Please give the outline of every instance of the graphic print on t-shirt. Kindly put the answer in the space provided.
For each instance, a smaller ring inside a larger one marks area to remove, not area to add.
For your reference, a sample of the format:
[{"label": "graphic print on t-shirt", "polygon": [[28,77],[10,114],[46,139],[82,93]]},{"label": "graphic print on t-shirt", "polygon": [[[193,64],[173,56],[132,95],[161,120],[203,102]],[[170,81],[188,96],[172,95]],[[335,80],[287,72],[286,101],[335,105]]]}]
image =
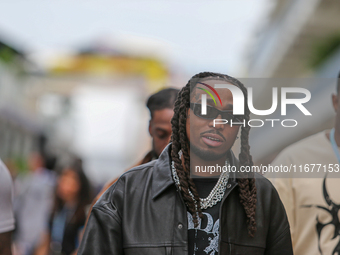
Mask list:
[{"label": "graphic print on t-shirt", "polygon": [[[322,249],[320,246],[320,241],[322,237],[322,230],[326,227],[330,225],[334,227],[334,234],[332,238],[332,240],[338,238],[340,235],[340,222],[339,218],[340,204],[336,204],[330,197],[327,188],[326,184],[327,174],[324,178],[323,183],[323,196],[327,205],[328,206],[318,205],[302,205],[301,207],[309,208],[314,207],[321,209],[330,214],[331,218],[332,219],[328,222],[322,222],[319,220],[319,216],[316,217],[316,229],[318,236],[318,248],[321,255],[323,255]],[[332,254],[340,254],[340,238],[337,244],[332,252]]]},{"label": "graphic print on t-shirt", "polygon": [[189,247],[189,255],[218,255],[219,228],[219,219],[214,219],[211,214],[207,213],[208,212],[203,212],[204,217],[203,222],[199,217],[199,223],[197,228],[194,228],[193,217],[188,211],[188,225]]}]

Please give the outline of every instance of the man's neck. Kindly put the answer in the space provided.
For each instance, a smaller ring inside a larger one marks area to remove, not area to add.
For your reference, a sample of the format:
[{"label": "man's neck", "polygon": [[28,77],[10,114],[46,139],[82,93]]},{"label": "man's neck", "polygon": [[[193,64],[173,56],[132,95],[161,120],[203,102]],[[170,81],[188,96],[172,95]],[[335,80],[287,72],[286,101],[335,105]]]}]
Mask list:
[{"label": "man's neck", "polygon": [[[196,155],[192,153],[192,155],[190,155],[190,167],[191,175],[197,176],[200,177],[204,177],[208,178],[211,177],[218,176],[222,173],[219,171],[217,171],[216,166],[220,166],[221,168],[226,165],[225,164],[226,158],[222,158],[214,161],[207,161],[200,158]],[[215,167],[216,172],[212,172],[211,169],[214,169],[208,167]]]}]

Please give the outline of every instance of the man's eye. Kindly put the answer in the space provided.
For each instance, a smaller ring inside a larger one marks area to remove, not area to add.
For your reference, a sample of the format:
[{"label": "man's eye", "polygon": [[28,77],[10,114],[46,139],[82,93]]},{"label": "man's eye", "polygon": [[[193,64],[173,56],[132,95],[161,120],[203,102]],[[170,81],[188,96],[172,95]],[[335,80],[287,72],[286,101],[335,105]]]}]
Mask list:
[{"label": "man's eye", "polygon": [[207,107],[207,114],[210,114],[214,112],[214,108],[212,107]]},{"label": "man's eye", "polygon": [[163,139],[167,138],[167,134],[161,134],[163,135],[159,135],[157,136],[161,139]]},{"label": "man's eye", "polygon": [[158,138],[160,139],[164,139],[167,138],[168,134],[165,132],[160,131],[156,133]]}]

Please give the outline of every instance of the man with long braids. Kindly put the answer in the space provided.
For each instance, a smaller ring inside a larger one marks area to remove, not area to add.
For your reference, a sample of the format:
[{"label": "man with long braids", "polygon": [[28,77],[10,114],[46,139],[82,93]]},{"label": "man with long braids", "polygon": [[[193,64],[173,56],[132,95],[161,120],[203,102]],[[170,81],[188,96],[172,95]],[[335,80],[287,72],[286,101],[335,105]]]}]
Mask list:
[{"label": "man with long braids", "polygon": [[[245,102],[245,116],[233,115],[233,97],[230,89],[214,87],[225,84],[235,86],[242,91],[247,103],[247,91],[243,84],[231,77],[221,74],[204,72],[193,76],[188,83],[180,92],[174,108],[174,116],[172,120],[172,135],[171,142],[163,151],[158,160],[134,168],[121,176],[119,180],[106,191],[93,208],[78,254],[151,255],[162,254],[171,255],[198,255],[203,254],[216,255],[220,254],[237,255],[245,254],[256,255],[293,255],[289,226],[284,208],[275,189],[268,180],[259,175],[245,175],[240,171],[241,167],[253,165],[248,139],[250,128],[247,124],[249,117],[249,110]],[[231,149],[237,137],[241,123],[245,123],[241,128],[241,150],[238,161]],[[228,171],[203,171],[212,166],[222,170],[236,168],[238,172]],[[219,101],[206,96],[212,96],[211,91],[217,94]],[[218,118],[229,121],[224,123],[214,121]]]}]

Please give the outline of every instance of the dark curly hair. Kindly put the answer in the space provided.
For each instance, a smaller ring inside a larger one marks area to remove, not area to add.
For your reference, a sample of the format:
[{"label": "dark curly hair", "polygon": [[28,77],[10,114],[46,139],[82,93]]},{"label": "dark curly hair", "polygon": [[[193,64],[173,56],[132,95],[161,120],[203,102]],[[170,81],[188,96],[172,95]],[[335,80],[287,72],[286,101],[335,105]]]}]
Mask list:
[{"label": "dark curly hair", "polygon": [[[240,88],[245,96],[245,114],[244,118],[246,123],[248,123],[250,111],[247,105],[247,90],[241,82],[234,78],[223,74],[208,72],[203,72],[193,76],[186,85],[179,93],[177,101],[175,102],[174,115],[171,121],[172,125],[172,135],[171,139],[172,145],[171,157],[175,164],[181,187],[181,193],[189,211],[192,214],[195,227],[198,227],[198,219],[197,214],[201,219],[203,216],[202,211],[199,205],[200,201],[198,193],[195,184],[190,176],[190,167],[189,142],[186,131],[187,110],[190,106],[191,93],[196,85],[198,79],[206,78],[219,79],[224,80]],[[255,180],[253,176],[249,176],[242,178],[238,176],[237,181],[239,185],[239,195],[240,201],[244,208],[247,218],[248,228],[248,232],[251,237],[253,237],[256,231],[256,226],[255,215],[257,198],[256,191]],[[250,128],[249,124],[242,127],[241,134],[241,150],[239,156],[239,161],[241,166],[253,166],[252,156],[250,154],[250,148],[248,140]],[[184,160],[184,168],[178,153],[181,149]],[[189,188],[194,196],[195,202],[192,198],[189,193]]]}]

